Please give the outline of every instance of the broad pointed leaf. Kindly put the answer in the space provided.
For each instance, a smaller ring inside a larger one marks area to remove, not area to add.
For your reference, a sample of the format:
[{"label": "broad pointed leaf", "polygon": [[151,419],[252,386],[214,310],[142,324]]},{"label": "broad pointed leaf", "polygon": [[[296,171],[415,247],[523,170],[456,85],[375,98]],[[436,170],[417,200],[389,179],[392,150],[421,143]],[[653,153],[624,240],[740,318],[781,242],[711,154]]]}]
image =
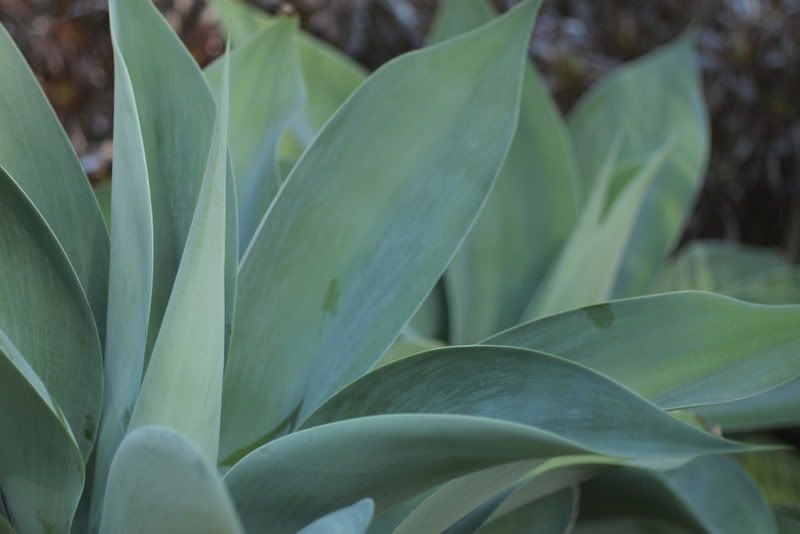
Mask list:
[{"label": "broad pointed leaf", "polygon": [[611,456],[628,457],[667,454],[684,446],[688,455],[696,447],[727,448],[729,444],[678,421],[615,382],[585,367],[551,355],[518,348],[486,346],[466,346],[437,349],[402,359],[374,370],[342,389],[302,423],[301,429],[341,420],[374,415],[409,413],[447,413],[497,418],[537,427],[569,440],[597,453]]},{"label": "broad pointed leaf", "polygon": [[[529,64],[524,77],[519,121],[513,142],[496,184],[474,226],[446,273],[450,319],[450,340],[454,343],[475,342],[493,333],[518,323],[538,285],[567,236],[575,220],[581,196],[578,190],[581,185],[574,149],[565,125],[543,82],[533,66]],[[437,42],[474,28],[491,20],[494,15],[491,8],[482,1],[451,0],[440,5],[432,41]]]},{"label": "broad pointed leaf", "polygon": [[104,357],[104,370],[105,382],[103,415],[95,461],[90,520],[95,527],[99,520],[107,473],[113,456],[127,429],[143,375],[153,287],[153,222],[147,164],[136,101],[125,61],[116,44],[119,23],[115,4],[111,2],[111,34],[115,59],[114,138],[114,184],[111,190],[111,242],[106,347]]},{"label": "broad pointed leaf", "polygon": [[483,29],[444,44],[398,58],[373,75],[333,117],[287,179],[242,261],[234,333],[226,371],[223,411],[222,459],[229,465],[260,444],[292,427],[293,418],[306,416],[330,394],[371,367],[394,340],[435,283],[474,220],[505,155],[515,124],[524,56],[536,5],[529,0]]},{"label": "broad pointed leaf", "polygon": [[154,425],[173,428],[191,440],[206,456],[211,463],[216,461],[218,453],[225,343],[225,319],[224,315],[227,154],[229,80],[228,63],[224,63],[215,124],[204,178],[192,224],[173,289],[132,416],[131,428]]},{"label": "broad pointed leaf", "polygon": [[101,347],[91,309],[73,268],[57,239],[29,198],[8,174],[0,167],[0,303],[0,329],[6,334],[42,381],[69,424],[84,459],[88,459],[95,441],[102,403],[103,379]]},{"label": "broad pointed leaf", "polygon": [[[105,333],[106,302],[109,244],[107,231],[88,181],[71,144],[29,67],[4,28],[0,27],[0,70],[3,74],[0,83],[0,123],[7,126],[0,130],[0,164],[18,184],[45,219],[63,248],[90,303],[101,339]],[[25,349],[21,348],[26,357],[30,357]]]},{"label": "broad pointed leaf", "polygon": [[115,36],[115,45],[130,79],[132,97],[135,102],[146,158],[152,205],[154,240],[153,291],[150,325],[148,331],[148,348],[152,348],[162,320],[186,243],[208,156],[214,121],[214,101],[198,66],[150,0],[111,0],[110,9]]},{"label": "broad pointed leaf", "polygon": [[[239,218],[239,254],[243,253],[281,183],[277,170],[277,147],[284,130],[300,110],[305,98],[299,63],[296,50],[296,22],[290,19],[280,19],[250,39],[231,54],[231,100],[229,141],[235,177]],[[219,85],[222,67],[219,60],[206,69],[206,77],[213,88]]]},{"label": "broad pointed leaf", "polygon": [[555,354],[595,369],[643,395],[665,409],[729,402],[764,392],[800,376],[800,332],[797,327],[800,322],[800,306],[766,306],[748,303],[709,293],[682,292],[627,299],[591,306],[529,322],[489,338],[485,343],[529,348]]},{"label": "broad pointed leaf", "polygon": [[[655,273],[679,236],[700,184],[708,152],[708,128],[691,38],[683,37],[674,43],[619,69],[584,96],[569,117],[568,121],[586,190],[591,192],[589,203],[600,207],[599,216],[584,214],[559,261],[529,310],[529,318],[614,298],[634,296],[647,290]],[[611,172],[599,173],[605,162],[611,162]]]}]

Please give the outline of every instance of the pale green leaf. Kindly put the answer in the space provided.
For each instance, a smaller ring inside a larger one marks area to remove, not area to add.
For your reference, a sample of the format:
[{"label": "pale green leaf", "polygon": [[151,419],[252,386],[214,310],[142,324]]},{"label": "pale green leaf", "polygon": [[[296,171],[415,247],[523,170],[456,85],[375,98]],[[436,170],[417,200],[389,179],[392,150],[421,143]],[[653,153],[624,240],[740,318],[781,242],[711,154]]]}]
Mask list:
[{"label": "pale green leaf", "polygon": [[227,155],[229,74],[226,56],[222,74],[216,116],[207,165],[192,224],[173,289],[131,419],[130,428],[152,425],[173,428],[188,438],[204,453],[209,461],[215,462],[218,455],[225,343],[225,259]]},{"label": "pale green leaf", "polygon": [[103,415],[94,465],[90,520],[94,527],[98,524],[107,473],[113,456],[127,429],[143,375],[153,283],[153,223],[147,165],[136,102],[126,64],[116,44],[118,25],[116,5],[112,2],[110,9],[115,74],[114,123],[114,185],[111,189],[111,242],[106,347],[104,357],[105,382]]},{"label": "pale green leaf", "polygon": [[375,369],[342,389],[302,423],[301,429],[339,420],[375,415],[409,413],[445,413],[489,417],[530,425],[550,432],[599,454],[622,457],[677,454],[672,452],[684,447],[686,456],[698,447],[724,450],[731,445],[677,420],[615,382],[585,367],[554,356],[525,349],[489,346],[466,346],[437,349],[405,358]]},{"label": "pale green leaf", "polygon": [[[243,253],[280,185],[280,179],[276,172],[277,144],[286,127],[300,109],[305,99],[303,84],[296,49],[296,21],[289,19],[278,19],[275,23],[248,40],[231,54],[231,98],[229,142],[235,177],[239,218],[239,252]],[[219,86],[221,71],[220,61],[216,61],[204,72],[211,87]]]},{"label": "pale green leaf", "polygon": [[[0,27],[0,70],[3,74],[0,83],[0,124],[8,125],[0,130],[0,164],[17,183],[42,215],[63,248],[89,301],[101,340],[105,334],[106,301],[109,245],[107,232],[98,206],[76,154],[59,121],[23,57],[4,28]],[[29,357],[29,351],[20,346],[21,351]]]},{"label": "pale green leaf", "polygon": [[780,385],[800,375],[800,360],[796,357],[800,348],[800,306],[765,306],[743,302],[719,295],[697,292],[681,292],[621,300],[587,307],[529,322],[489,338],[486,344],[524,347],[558,355],[596,370],[618,381],[666,409],[726,402],[758,394]]},{"label": "pale green leaf", "polygon": [[130,433],[123,441],[115,457],[110,470],[100,531],[103,534],[244,534],[230,498],[213,465],[187,440],[180,435],[166,428],[154,427],[142,427]]},{"label": "pale green leaf", "polygon": [[[301,114],[290,126],[290,130],[284,138],[279,150],[279,166],[290,169],[329,118],[366,78],[365,71],[345,55],[310,34],[301,33],[298,40],[298,50],[306,94],[305,105]],[[210,0],[211,4],[222,20],[224,29],[236,45],[243,45],[257,33],[275,23],[277,19],[260,10],[247,5],[243,0]]]},{"label": "pale green leaf", "polygon": [[679,236],[700,184],[708,152],[708,127],[691,39],[684,37],[670,45],[622,67],[596,86],[577,104],[568,121],[586,191],[590,191],[589,208],[593,213],[583,213],[564,251],[529,309],[530,318],[615,298],[634,296],[647,290],[655,273]]},{"label": "pale green leaf", "polygon": [[364,499],[348,507],[331,513],[319,519],[313,523],[300,530],[298,534],[364,534],[368,529],[374,510],[374,503],[369,499]]},{"label": "pale green leaf", "polygon": [[[8,517],[20,533],[65,534],[69,532],[73,514],[79,501],[84,480],[83,458],[61,410],[31,367],[4,333],[0,330],[0,405],[8,408],[0,410],[0,463],[0,492]],[[0,515],[0,532],[6,533],[15,531]]]},{"label": "pale green leaf", "polygon": [[704,290],[725,294],[739,299],[766,304],[781,304],[800,303],[800,270],[775,250],[745,246],[734,242],[722,241],[696,241],[689,244],[671,261],[665,267],[650,290],[654,292],[685,290]]},{"label": "pale green leaf", "polygon": [[529,1],[483,28],[459,39],[398,58],[374,74],[332,118],[286,180],[241,263],[234,333],[226,371],[221,459],[228,465],[271,437],[292,428],[294,418],[306,416],[330,394],[371,367],[395,339],[435,283],[471,225],[492,184],[514,130],[525,51],[536,5]]},{"label": "pale green leaf", "polygon": [[214,122],[214,101],[197,64],[150,0],[113,0],[109,3],[117,51],[124,62],[130,80],[132,97],[135,102],[146,159],[152,206],[154,241],[153,272],[153,289],[150,324],[148,331],[148,348],[152,348],[162,320],[186,243],[206,165]]},{"label": "pale green leaf", "polygon": [[[543,82],[531,64],[525,72],[517,131],[495,186],[473,228],[448,269],[446,276],[450,317],[450,340],[454,343],[475,342],[493,333],[518,323],[531,298],[572,227],[580,201],[578,190],[581,185],[575,154],[565,125]],[[472,29],[491,20],[494,14],[484,0],[470,1],[455,0],[440,5],[431,41],[435,42]]]},{"label": "pale green leaf", "polygon": [[0,296],[0,326],[38,376],[63,412],[84,458],[88,459],[95,441],[102,403],[103,385],[102,353],[96,325],[88,302],[73,268],[57,239],[29,198],[11,177],[0,167]]},{"label": "pale green leaf", "polygon": [[[487,418],[452,414],[394,414],[350,419],[303,430],[270,442],[245,457],[226,474],[225,479],[245,527],[257,529],[259,525],[270,524],[274,533],[293,532],[312,519],[347,505],[355,500],[369,496],[374,499],[377,514],[443,482],[486,468],[523,460],[544,460],[558,456],[570,456],[594,452],[548,431],[518,423]],[[652,457],[714,453],[744,448],[687,427],[649,406],[645,411],[654,415],[659,422],[644,421],[650,431],[662,422],[677,432],[650,433],[636,426],[639,418],[617,436],[616,450],[625,454]],[[605,411],[587,402],[588,409],[597,409],[598,426],[603,425]],[[391,365],[413,360],[416,356]]]}]

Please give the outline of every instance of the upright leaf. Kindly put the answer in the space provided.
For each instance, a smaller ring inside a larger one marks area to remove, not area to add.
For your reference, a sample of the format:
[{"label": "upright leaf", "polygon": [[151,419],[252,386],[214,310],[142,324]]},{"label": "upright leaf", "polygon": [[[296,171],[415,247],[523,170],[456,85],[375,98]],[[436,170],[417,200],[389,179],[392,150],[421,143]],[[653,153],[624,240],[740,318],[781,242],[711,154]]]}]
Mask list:
[{"label": "upright leaf", "polygon": [[72,431],[84,460],[88,459],[95,441],[102,403],[103,379],[101,347],[91,309],[73,268],[57,239],[31,201],[13,179],[0,167],[0,303],[0,328],[14,344],[43,383],[61,410]]},{"label": "upright leaf", "polygon": [[[282,181],[277,174],[277,147],[284,130],[300,109],[304,100],[304,91],[296,49],[296,22],[290,19],[280,19],[236,49],[231,55],[231,98],[229,142],[235,177],[239,218],[239,254],[243,253]],[[206,76],[211,86],[218,86],[222,69],[219,60],[206,69]]]},{"label": "upright leaf", "polygon": [[142,427],[129,434],[120,446],[110,471],[100,532],[104,534],[123,534],[167,532],[171,534],[243,534],[238,517],[225,488],[218,476],[214,466],[182,436],[166,428],[154,427]]},{"label": "upright leaf", "polygon": [[[473,228],[449,267],[446,276],[451,323],[450,340],[455,343],[475,342],[493,333],[517,324],[555,255],[567,237],[579,207],[581,185],[574,150],[565,125],[543,82],[533,66],[529,64],[524,77],[519,120],[514,139],[495,186]],[[431,41],[436,42],[472,29],[492,19],[493,11],[482,1],[451,0],[440,5]]]},{"label": "upright leaf", "polygon": [[462,38],[397,59],[378,71],[333,117],[286,180],[241,264],[234,334],[226,370],[223,415],[222,457],[228,465],[260,444],[292,427],[294,419],[305,416],[335,390],[360,375],[379,359],[432,288],[474,220],[505,155],[516,121],[523,62],[536,5],[529,0],[493,23]]},{"label": "upright leaf", "polygon": [[[364,70],[343,54],[310,34],[301,33],[297,42],[300,62],[305,88],[306,98],[302,113],[291,125],[279,149],[279,166],[290,169],[321,128],[339,107],[367,77]],[[211,4],[222,20],[226,32],[236,45],[243,45],[256,34],[275,23],[276,19],[267,15],[264,11],[251,7],[242,0],[210,0]]]},{"label": "upright leaf", "polygon": [[[673,44],[620,68],[583,97],[569,117],[569,125],[586,191],[592,191],[589,202],[601,208],[588,222],[586,213],[573,233],[566,252],[554,267],[543,291],[538,294],[528,316],[533,317],[605,300],[636,295],[646,291],[657,269],[679,236],[700,184],[708,152],[708,127],[691,39],[684,36]],[[597,172],[610,162],[611,166],[604,174]]]},{"label": "upright leaf", "polygon": [[106,300],[109,250],[108,235],[98,206],[82,168],[71,144],[29,67],[4,28],[0,27],[0,114],[0,124],[9,126],[0,129],[0,164],[18,184],[45,219],[63,248],[89,301],[101,340],[105,334]]},{"label": "upright leaf", "polygon": [[553,353],[589,367],[611,377],[667,409],[728,402],[761,393],[800,376],[800,361],[797,357],[800,346],[800,307],[756,305],[709,293],[681,292],[622,300],[578,309],[524,324],[489,338],[486,344],[516,346]]},{"label": "upright leaf", "polygon": [[131,428],[152,425],[158,425],[173,428],[191,440],[206,456],[209,461],[215,462],[218,454],[225,342],[225,263],[227,148],[229,81],[227,57],[224,63],[214,128],[205,174],[192,224],[173,289],[131,419]]},{"label": "upright leaf", "polygon": [[162,320],[186,243],[208,156],[214,121],[214,102],[200,70],[191,56],[150,0],[112,0],[109,5],[115,37],[114,43],[130,79],[132,97],[135,101],[147,165],[152,206],[154,239],[153,288],[148,344],[151,349]]},{"label": "upright leaf", "polygon": [[111,190],[111,242],[106,347],[104,357],[104,370],[105,382],[103,415],[94,467],[94,478],[91,507],[91,522],[97,526],[107,473],[113,456],[127,429],[143,375],[153,284],[153,223],[147,163],[135,97],[124,58],[120,54],[116,39],[119,29],[116,6],[111,3],[111,36],[113,45],[115,77],[114,120],[114,184]]},{"label": "upright leaf", "polygon": [[[0,330],[0,404],[5,408],[0,411],[0,491],[8,518],[20,533],[65,534],[69,532],[72,518],[80,497],[84,479],[83,458],[61,410],[51,397],[45,386],[5,334]],[[10,525],[4,526],[5,521],[0,514],[0,532],[14,532]]]}]

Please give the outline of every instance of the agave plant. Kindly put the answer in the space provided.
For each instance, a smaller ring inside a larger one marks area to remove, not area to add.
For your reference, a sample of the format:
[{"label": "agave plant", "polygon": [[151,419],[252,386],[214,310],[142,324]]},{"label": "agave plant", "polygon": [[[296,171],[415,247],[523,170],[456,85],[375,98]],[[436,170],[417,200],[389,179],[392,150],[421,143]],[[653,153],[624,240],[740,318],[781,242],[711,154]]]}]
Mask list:
[{"label": "agave plant", "polygon": [[[215,1],[231,39],[230,52],[202,72],[149,0],[109,0],[115,63],[114,171],[108,231],[77,159],[29,69],[6,32],[0,32],[0,273],[0,425],[0,533],[481,532],[653,531],[772,532],[791,523],[792,503],[771,497],[729,456],[746,454],[750,463],[775,454],[775,446],[728,439],[706,428],[751,430],[754,405],[785,415],[758,428],[796,419],[800,307],[785,304],[780,287],[796,290],[794,270],[775,257],[706,245],[724,255],[713,262],[704,247],[666,261],[701,179],[709,141],[689,37],[624,68],[590,92],[564,123],[534,69],[525,62],[538,2],[527,0],[498,18],[481,3],[445,1],[428,48],[399,57],[369,76],[285,18],[272,19],[240,3]],[[671,289],[718,290],[753,302],[705,292]]]}]

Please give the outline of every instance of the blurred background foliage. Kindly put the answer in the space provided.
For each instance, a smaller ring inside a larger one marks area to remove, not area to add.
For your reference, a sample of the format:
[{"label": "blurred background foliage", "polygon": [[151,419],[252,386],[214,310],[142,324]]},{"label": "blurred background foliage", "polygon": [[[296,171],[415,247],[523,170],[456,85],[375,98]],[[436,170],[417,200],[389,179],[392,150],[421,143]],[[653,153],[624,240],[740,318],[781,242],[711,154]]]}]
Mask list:
[{"label": "blurred background foliage", "polygon": [[[705,0],[699,3],[676,0],[603,0],[544,0],[530,51],[564,112],[590,84],[624,61],[636,58],[691,28],[697,33],[707,103],[711,117],[713,147],[704,188],[683,239],[722,238],[781,248],[795,260],[800,259],[800,109],[800,0]],[[110,173],[112,118],[112,63],[105,0],[0,0],[0,20],[9,30],[37,74],[73,142],[92,181],[104,181]],[[252,4],[274,13],[281,9],[297,12],[305,28],[341,49],[371,70],[397,55],[421,45],[436,8],[436,0],[250,0]],[[221,53],[224,46],[216,22],[204,2],[197,0],[155,0],[202,66]],[[514,2],[495,0],[501,9]]]}]

